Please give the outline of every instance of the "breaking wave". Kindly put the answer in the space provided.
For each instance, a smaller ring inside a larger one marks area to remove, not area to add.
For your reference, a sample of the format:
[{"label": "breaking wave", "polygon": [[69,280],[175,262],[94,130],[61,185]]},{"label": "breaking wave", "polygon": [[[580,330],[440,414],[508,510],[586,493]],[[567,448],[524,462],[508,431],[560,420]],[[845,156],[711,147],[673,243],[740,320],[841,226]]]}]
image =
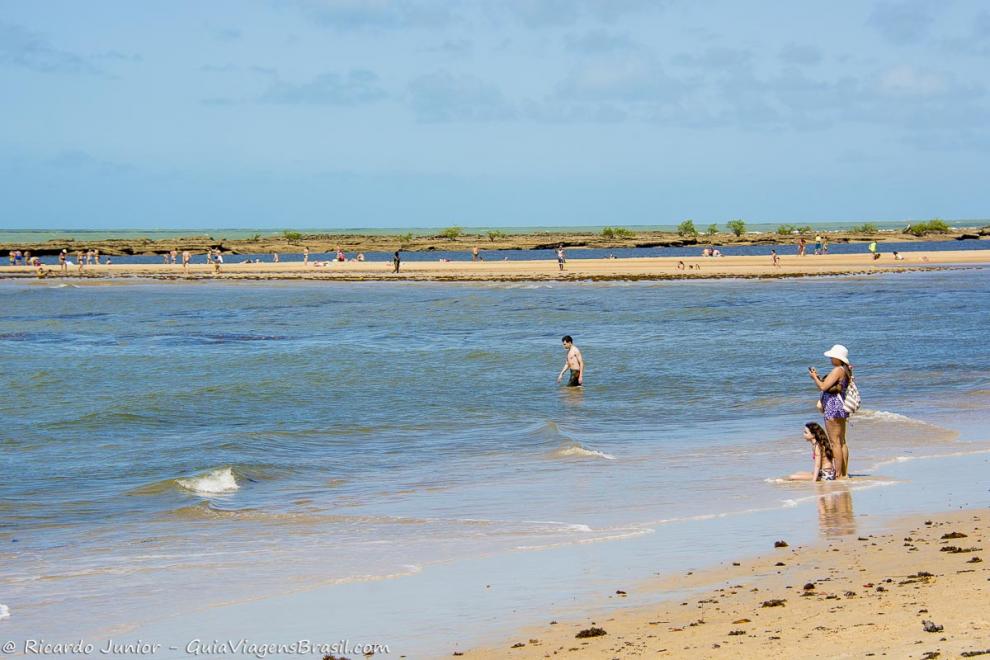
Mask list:
[{"label": "breaking wave", "polygon": [[608,460],[615,460],[615,456],[596,450],[585,448],[579,445],[574,445],[561,448],[552,453],[552,456],[556,458],[598,458]]},{"label": "breaking wave", "polygon": [[194,477],[176,479],[175,482],[184,489],[200,494],[217,494],[233,492],[240,488],[232,469],[229,467],[217,469]]}]

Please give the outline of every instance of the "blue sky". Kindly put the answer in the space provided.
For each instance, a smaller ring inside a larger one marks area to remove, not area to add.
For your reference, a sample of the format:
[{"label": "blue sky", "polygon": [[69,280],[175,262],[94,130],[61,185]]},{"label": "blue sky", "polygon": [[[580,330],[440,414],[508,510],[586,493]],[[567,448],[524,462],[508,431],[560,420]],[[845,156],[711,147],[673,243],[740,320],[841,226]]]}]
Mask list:
[{"label": "blue sky", "polygon": [[976,1],[846,1],[526,0],[431,2],[412,0],[296,0],[181,2],[0,0],[0,227],[17,228],[369,227],[671,224],[690,217],[703,224],[741,217],[753,222],[928,218],[987,218],[990,157],[990,4]]}]

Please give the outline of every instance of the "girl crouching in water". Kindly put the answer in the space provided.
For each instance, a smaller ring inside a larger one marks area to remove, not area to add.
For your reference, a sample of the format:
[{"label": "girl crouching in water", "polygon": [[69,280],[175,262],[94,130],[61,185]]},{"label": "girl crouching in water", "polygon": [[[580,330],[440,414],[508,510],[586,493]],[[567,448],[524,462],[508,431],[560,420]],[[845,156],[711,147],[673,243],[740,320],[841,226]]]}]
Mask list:
[{"label": "girl crouching in water", "polygon": [[835,481],[836,472],[833,462],[833,453],[830,441],[824,429],[818,424],[814,422],[805,424],[804,433],[804,439],[811,443],[813,451],[814,469],[812,473],[802,472],[793,474],[788,478],[792,480]]}]

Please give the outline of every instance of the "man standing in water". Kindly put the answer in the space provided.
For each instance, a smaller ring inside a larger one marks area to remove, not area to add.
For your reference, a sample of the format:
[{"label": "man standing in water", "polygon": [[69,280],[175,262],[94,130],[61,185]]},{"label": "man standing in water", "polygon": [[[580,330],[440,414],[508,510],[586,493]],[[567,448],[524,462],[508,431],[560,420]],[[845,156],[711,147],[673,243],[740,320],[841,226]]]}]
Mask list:
[{"label": "man standing in water", "polygon": [[573,343],[573,338],[569,335],[565,335],[562,339],[562,344],[567,353],[565,364],[557,378],[557,383],[560,383],[566,370],[570,369],[570,379],[568,383],[568,387],[572,387],[583,386],[583,374],[585,365],[580,350]]},{"label": "man standing in water", "polygon": [[400,254],[400,250],[395,250],[393,257],[393,273],[399,273],[401,261]]}]

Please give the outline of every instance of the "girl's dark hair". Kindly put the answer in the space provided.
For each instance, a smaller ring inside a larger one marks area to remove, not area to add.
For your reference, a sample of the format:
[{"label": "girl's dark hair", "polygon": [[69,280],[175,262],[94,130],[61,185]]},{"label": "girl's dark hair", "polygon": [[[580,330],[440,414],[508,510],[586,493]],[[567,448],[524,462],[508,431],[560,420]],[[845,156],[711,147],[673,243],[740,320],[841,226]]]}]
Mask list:
[{"label": "girl's dark hair", "polygon": [[810,422],[805,425],[815,439],[815,443],[821,447],[824,454],[830,462],[833,460],[833,455],[832,450],[828,436],[825,430],[816,422]]}]

